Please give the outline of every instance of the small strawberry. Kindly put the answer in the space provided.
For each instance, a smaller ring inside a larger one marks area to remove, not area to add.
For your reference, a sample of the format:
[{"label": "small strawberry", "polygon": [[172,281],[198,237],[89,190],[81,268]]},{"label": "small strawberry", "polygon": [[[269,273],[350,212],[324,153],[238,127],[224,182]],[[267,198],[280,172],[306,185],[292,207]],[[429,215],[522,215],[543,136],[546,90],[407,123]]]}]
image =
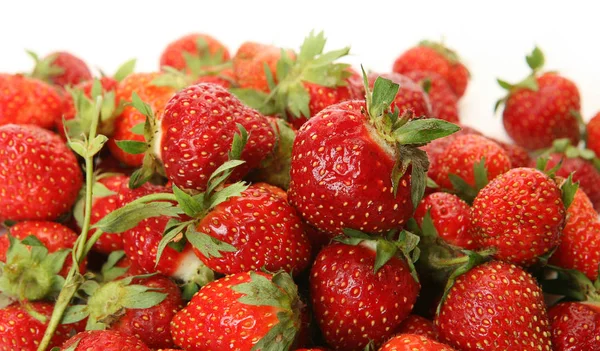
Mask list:
[{"label": "small strawberry", "polygon": [[[324,248],[317,257],[311,271],[310,284],[310,292],[314,315],[327,343],[336,350],[361,350],[371,341],[379,345],[392,335],[399,325],[410,313],[416,300],[420,287],[412,266],[410,253],[418,241],[413,241],[412,234],[403,232],[400,237],[405,240],[394,243],[382,239],[372,240],[363,234],[345,239]],[[395,255],[400,250],[403,255]]]},{"label": "small strawberry", "polygon": [[463,351],[472,351],[476,350],[487,351],[552,350],[550,327],[541,289],[531,275],[516,266],[506,263],[493,261],[476,267],[459,276],[449,289],[438,310],[435,320],[435,328],[439,340]]},{"label": "small strawberry", "polygon": [[92,76],[90,70],[84,61],[70,53],[62,51],[49,54],[45,57],[40,59],[38,55],[32,52],[27,52],[35,61],[35,66],[31,76],[36,78],[61,87],[71,86],[87,80],[91,80]]},{"label": "small strawberry", "polygon": [[290,201],[308,223],[325,232],[341,235],[343,227],[374,233],[381,233],[403,225],[412,216],[413,206],[419,203],[425,189],[428,164],[425,152],[415,147],[457,131],[458,127],[447,122],[435,119],[410,120],[407,116],[400,117],[390,112],[390,105],[399,88],[397,84],[379,77],[371,94],[365,74],[365,85],[367,92],[367,101],[350,101],[328,107],[309,120],[299,131],[294,143],[292,158],[290,187],[288,191]]},{"label": "small strawberry", "polygon": [[204,286],[192,299],[187,306],[176,314],[171,323],[171,332],[176,345],[188,351],[205,351],[208,344],[214,351],[261,349],[288,350],[292,345],[300,327],[300,303],[297,293],[297,288],[290,276],[284,273],[270,274],[250,271],[227,276]]},{"label": "small strawberry", "polygon": [[79,190],[83,183],[81,170],[73,153],[58,136],[48,131],[36,126],[5,125],[0,127],[0,196],[0,220],[55,220],[62,214],[68,212],[76,201]]},{"label": "small strawberry", "polygon": [[550,177],[538,170],[531,168],[515,168],[497,177],[481,190],[475,199],[471,211],[471,218],[472,234],[475,241],[480,247],[496,249],[494,257],[498,259],[521,265],[529,265],[535,262],[541,256],[546,254],[555,248],[560,242],[560,238],[565,222],[565,206],[559,186]]},{"label": "small strawberry", "polygon": [[522,81],[516,84],[511,84],[498,79],[499,84],[508,91],[508,95],[497,102],[496,109],[504,102],[503,120],[504,126],[508,134],[517,144],[529,150],[533,150],[550,147],[554,139],[567,138],[575,145],[579,142],[580,137],[579,122],[576,116],[580,114],[580,96],[576,85],[571,81],[553,72],[545,73],[539,73],[544,63],[543,53],[537,47],[527,58],[527,62],[532,71],[530,75]]},{"label": "small strawberry", "polygon": [[63,100],[60,94],[51,86],[42,81],[20,75],[0,74],[0,110],[0,125],[11,124],[30,124],[39,126],[43,128],[50,129],[60,120],[63,112]]},{"label": "small strawberry", "polygon": [[471,250],[477,248],[470,231],[470,208],[468,204],[455,195],[442,192],[436,192],[424,197],[416,210],[414,217],[418,224],[423,228],[425,217],[429,214],[429,220],[440,238],[452,245]]},{"label": "small strawberry", "polygon": [[447,345],[438,342],[433,338],[427,337],[422,335],[410,334],[401,334],[394,337],[384,344],[378,351],[454,351],[454,349]]},{"label": "small strawberry", "polygon": [[230,56],[228,49],[220,42],[216,39],[209,35],[193,33],[184,36],[168,44],[160,58],[160,68],[167,66],[172,67],[178,70],[183,70],[190,67],[190,60],[197,60],[200,65],[207,66],[212,66],[217,65],[229,60]]},{"label": "small strawberry", "polygon": [[585,351],[600,350],[600,307],[597,303],[561,302],[548,310],[552,331],[552,342],[555,351]]},{"label": "small strawberry", "polygon": [[67,340],[62,346],[61,351],[89,351],[93,350],[112,351],[150,351],[150,349],[134,336],[128,336],[116,331],[106,330],[93,330],[79,333]]},{"label": "small strawberry", "polygon": [[437,118],[455,123],[459,122],[458,99],[450,86],[443,77],[438,74],[433,72],[417,71],[410,71],[403,74],[412,80],[423,88],[427,94],[431,105],[431,116]]},{"label": "small strawberry", "polygon": [[[31,302],[24,305],[14,304],[0,309],[0,350],[5,351],[29,351],[37,350],[38,345],[42,339],[50,317],[54,308],[52,304],[44,302]],[[59,325],[57,330],[50,342],[49,347],[60,347],[70,336],[72,332],[82,332],[85,326],[78,323],[72,324],[63,324]]]},{"label": "small strawberry", "polygon": [[387,79],[399,85],[400,87],[392,103],[391,108],[392,110],[399,109],[400,116],[405,113],[410,109],[416,117],[432,117],[431,105],[428,97],[422,87],[406,76],[396,73],[389,73],[381,74],[371,73],[369,76],[369,85],[372,90],[376,78],[381,77]]},{"label": "small strawberry", "polygon": [[396,333],[403,334],[413,334],[423,336],[435,340],[436,338],[432,321],[418,315],[411,314],[404,320],[396,330]]},{"label": "small strawberry", "polygon": [[586,138],[587,144],[587,148],[595,152],[596,155],[600,155],[600,111],[588,122],[586,129],[587,139]]},{"label": "small strawberry", "polygon": [[260,91],[268,92],[270,89],[266,72],[265,71],[265,65],[269,68],[270,72],[277,72],[277,64],[281,57],[283,51],[290,59],[295,56],[292,50],[283,50],[277,47],[253,42],[244,42],[238,49],[236,53],[232,59],[235,78],[241,88],[248,88]]},{"label": "small strawberry", "polygon": [[419,45],[406,51],[394,61],[393,71],[398,73],[405,74],[412,71],[417,71],[432,72],[440,75],[446,80],[458,98],[464,94],[469,80],[469,73],[467,69],[461,62],[457,54],[440,43],[429,41],[421,41]]}]

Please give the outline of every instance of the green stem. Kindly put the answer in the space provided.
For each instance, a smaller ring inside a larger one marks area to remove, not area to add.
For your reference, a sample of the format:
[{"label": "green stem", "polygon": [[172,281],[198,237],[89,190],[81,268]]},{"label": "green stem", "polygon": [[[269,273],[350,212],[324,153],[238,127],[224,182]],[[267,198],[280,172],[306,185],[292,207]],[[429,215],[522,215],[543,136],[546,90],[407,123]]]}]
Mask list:
[{"label": "green stem", "polygon": [[[467,263],[469,260],[469,255],[463,255],[458,257],[446,258],[441,258],[436,255],[431,255],[429,258],[429,262],[432,267],[438,269],[443,269]],[[494,249],[487,249],[482,251],[474,252],[474,254],[478,255],[484,258],[492,255],[497,251]]]}]

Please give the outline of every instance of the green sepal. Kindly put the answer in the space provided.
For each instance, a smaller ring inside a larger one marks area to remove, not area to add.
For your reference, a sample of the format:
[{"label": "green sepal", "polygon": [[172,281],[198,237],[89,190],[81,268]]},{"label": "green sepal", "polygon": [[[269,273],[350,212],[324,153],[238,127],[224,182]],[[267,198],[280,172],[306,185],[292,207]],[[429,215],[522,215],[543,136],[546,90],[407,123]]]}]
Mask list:
[{"label": "green sepal", "polygon": [[526,61],[529,67],[535,72],[539,70],[543,67],[545,62],[545,58],[543,53],[537,46],[533,49],[532,53],[526,56]]},{"label": "green sepal", "polygon": [[453,50],[452,50],[445,46],[443,42],[438,42],[430,40],[422,40],[419,44],[419,46],[424,46],[433,49],[441,55],[445,57],[450,63],[455,64],[460,63],[460,59],[457,53]]},{"label": "green sepal", "polygon": [[548,265],[538,278],[544,292],[551,294],[564,296],[571,300],[582,301],[587,301],[600,302],[600,291],[598,288],[598,281],[592,282],[586,275],[579,271],[574,269],[567,269],[551,265]]},{"label": "green sepal", "polygon": [[407,145],[411,144],[416,145],[420,145],[428,143],[432,141],[455,133],[460,130],[460,127],[452,123],[443,120],[432,118],[428,118],[424,119],[418,119],[410,121],[393,131],[393,136],[397,142],[403,145]]},{"label": "green sepal", "polygon": [[116,143],[119,148],[127,153],[136,155],[137,154],[142,154],[146,152],[148,148],[148,146],[146,142],[137,141],[133,140],[120,140],[116,141]]},{"label": "green sepal", "polygon": [[122,260],[125,256],[125,252],[121,250],[117,251],[114,251],[110,253],[105,263],[102,265],[100,273],[102,278],[100,279],[104,282],[111,281],[123,276],[129,269],[129,267],[117,267],[118,262]]},{"label": "green sepal", "polygon": [[137,60],[135,59],[131,59],[122,64],[117,70],[113,76],[113,77],[117,82],[121,82],[124,78],[128,76],[134,72]]},{"label": "green sepal", "polygon": [[130,229],[138,225],[143,220],[148,218],[161,216],[164,215],[174,217],[183,213],[183,211],[169,202],[162,202],[141,203],[131,203],[108,214],[91,227],[99,229],[107,233],[121,233]]},{"label": "green sepal", "polygon": [[62,324],[70,324],[75,323],[81,321],[89,316],[89,312],[86,305],[70,305],[66,309],[61,321]]},{"label": "green sepal", "polygon": [[186,239],[199,251],[206,257],[209,258],[213,257],[218,258],[222,258],[221,252],[236,252],[237,248],[230,244],[222,241],[207,234],[196,231],[195,226],[189,226],[185,234]]},{"label": "green sepal", "polygon": [[289,350],[292,346],[298,332],[297,320],[293,319],[289,312],[278,312],[277,317],[279,322],[268,331],[266,335],[261,338],[252,348],[251,351],[280,351]]},{"label": "green sepal", "polygon": [[239,302],[247,305],[260,306],[270,306],[283,309],[292,309],[290,296],[286,296],[278,286],[272,282],[269,278],[251,271],[249,274],[251,278],[250,282],[243,283],[233,286],[231,289],[243,295],[238,300]]},{"label": "green sepal", "polygon": [[193,218],[197,216],[205,210],[204,206],[202,206],[204,194],[199,194],[194,196],[190,195],[182,190],[176,185],[173,185],[172,189],[180,208],[189,216]]},{"label": "green sepal", "polygon": [[159,263],[165,248],[171,244],[175,242],[187,241],[184,236],[184,232],[186,231],[188,226],[194,226],[194,221],[181,222],[175,219],[171,218],[167,223],[163,233],[163,237],[159,243],[157,250],[156,257],[156,267]]},{"label": "green sepal", "polygon": [[461,177],[455,174],[448,174],[449,179],[453,187],[452,192],[471,205],[477,195],[489,182],[487,170],[485,163],[485,157],[482,157],[479,162],[474,163],[473,166],[475,185],[473,186],[469,184]]},{"label": "green sepal", "polygon": [[428,209],[422,220],[421,224],[420,229],[423,235],[428,237],[435,238],[439,237],[437,229],[435,226],[431,217],[430,210]]},{"label": "green sepal", "polygon": [[565,181],[560,186],[563,204],[564,204],[565,210],[568,210],[574,199],[576,193],[579,187],[579,182],[573,183],[573,173],[571,173]]},{"label": "green sepal", "polygon": [[373,89],[371,95],[372,97],[370,102],[367,107],[370,116],[375,117],[383,115],[384,112],[388,111],[397,94],[399,89],[399,85],[387,79],[378,76],[374,83]]},{"label": "green sepal", "polygon": [[52,83],[52,78],[62,74],[66,71],[62,67],[54,65],[54,63],[58,56],[58,54],[53,54],[49,55],[42,59],[38,55],[32,51],[26,50],[27,54],[35,61],[35,66],[30,76],[37,79],[42,80],[48,83]]}]

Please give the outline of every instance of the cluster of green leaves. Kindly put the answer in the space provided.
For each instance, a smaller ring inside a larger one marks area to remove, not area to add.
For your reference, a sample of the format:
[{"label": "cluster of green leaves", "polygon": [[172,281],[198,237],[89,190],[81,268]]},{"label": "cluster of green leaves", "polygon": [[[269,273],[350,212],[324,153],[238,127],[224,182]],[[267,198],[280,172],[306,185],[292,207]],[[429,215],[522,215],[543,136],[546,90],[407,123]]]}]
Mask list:
[{"label": "cluster of green leaves", "polygon": [[45,58],[41,59],[38,54],[32,51],[28,50],[25,52],[34,60],[35,64],[34,69],[30,75],[31,77],[42,80],[48,82],[54,77],[62,74],[66,71],[61,67],[54,64],[54,63],[58,56],[57,53],[49,55]]},{"label": "cluster of green leaves", "polygon": [[543,53],[537,46],[533,49],[532,53],[526,56],[526,61],[532,72],[524,79],[518,83],[512,84],[501,79],[497,79],[498,84],[504,89],[508,91],[507,95],[496,102],[494,109],[494,111],[497,111],[499,107],[507,101],[513,91],[517,89],[526,89],[538,92],[539,88],[536,77],[538,72],[543,68],[545,62],[545,58]]},{"label": "cluster of green leaves", "polygon": [[489,183],[487,168],[485,165],[486,158],[482,157],[479,162],[473,163],[473,169],[475,181],[475,187],[469,184],[461,177],[455,174],[448,174],[449,179],[454,189],[447,189],[454,193],[466,202],[471,204],[481,189],[482,189]]}]

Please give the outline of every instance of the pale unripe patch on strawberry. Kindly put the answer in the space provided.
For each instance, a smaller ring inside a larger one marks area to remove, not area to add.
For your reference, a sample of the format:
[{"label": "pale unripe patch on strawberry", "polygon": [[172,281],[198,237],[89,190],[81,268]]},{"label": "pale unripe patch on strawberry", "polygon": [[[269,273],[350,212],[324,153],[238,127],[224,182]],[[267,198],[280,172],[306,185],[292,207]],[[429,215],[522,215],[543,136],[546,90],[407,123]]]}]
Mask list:
[{"label": "pale unripe patch on strawberry", "polygon": [[181,257],[179,263],[172,276],[185,282],[198,281],[199,278],[205,282],[210,281],[214,279],[210,271],[204,264],[201,260],[199,260],[192,250],[187,250]]}]

